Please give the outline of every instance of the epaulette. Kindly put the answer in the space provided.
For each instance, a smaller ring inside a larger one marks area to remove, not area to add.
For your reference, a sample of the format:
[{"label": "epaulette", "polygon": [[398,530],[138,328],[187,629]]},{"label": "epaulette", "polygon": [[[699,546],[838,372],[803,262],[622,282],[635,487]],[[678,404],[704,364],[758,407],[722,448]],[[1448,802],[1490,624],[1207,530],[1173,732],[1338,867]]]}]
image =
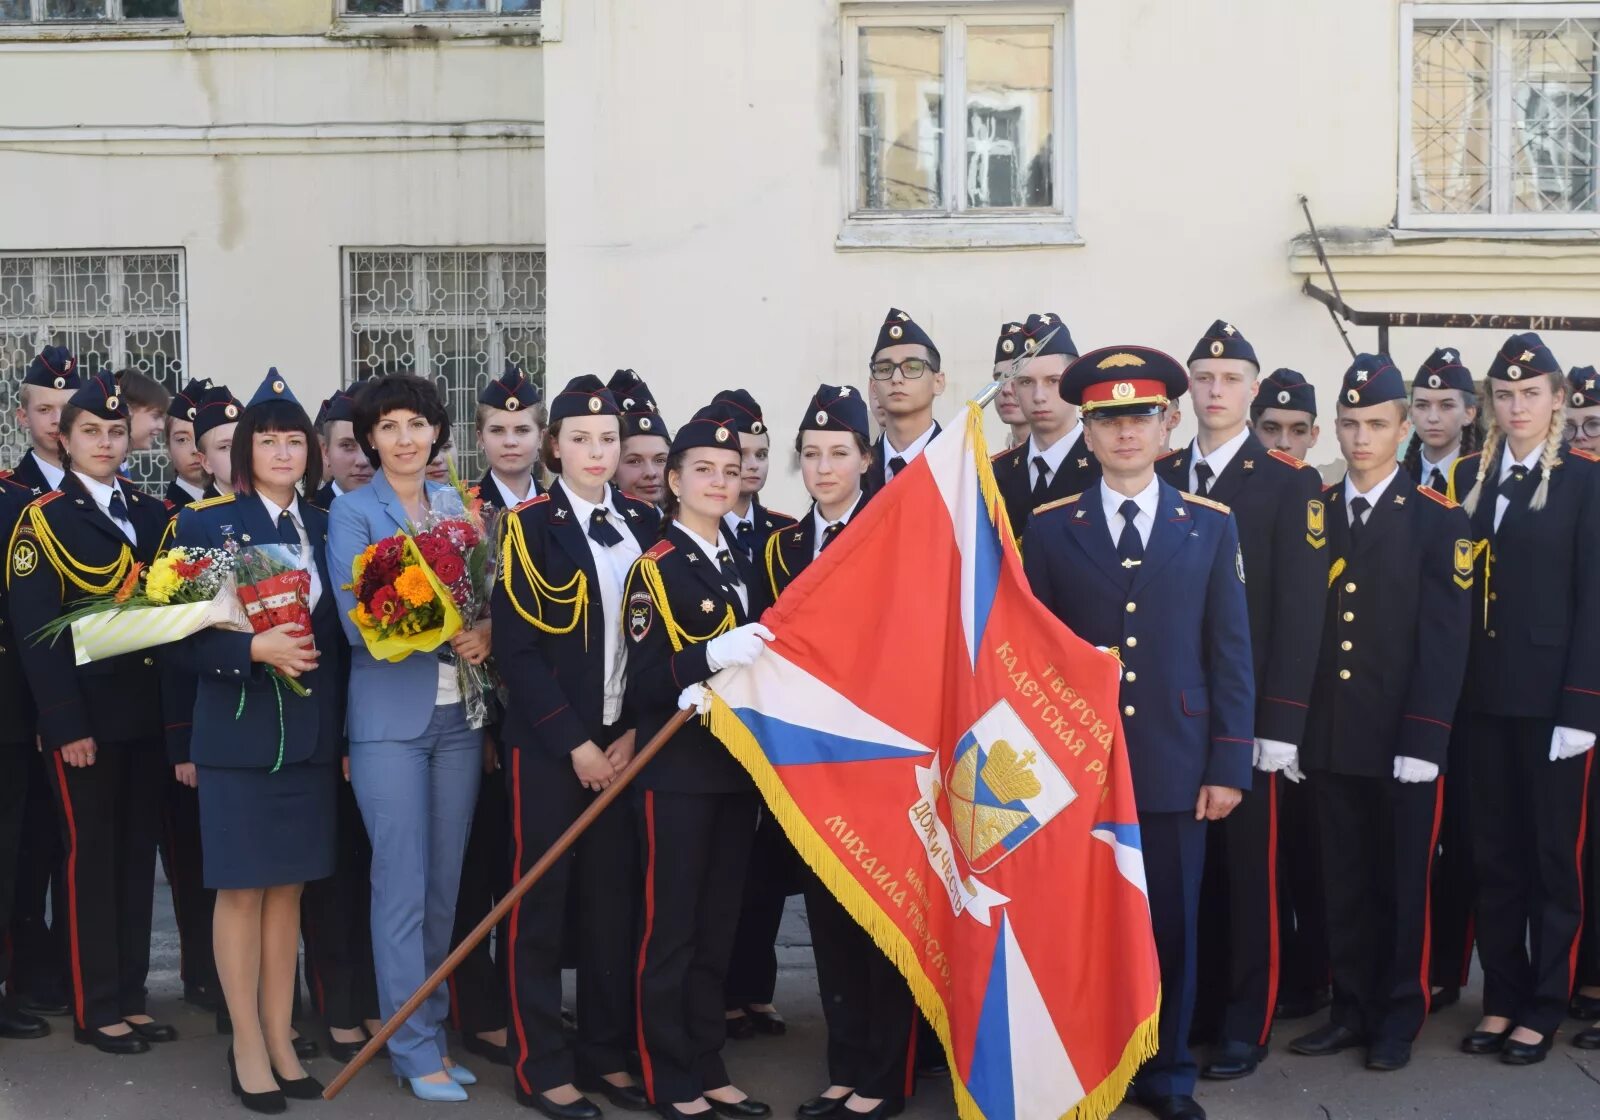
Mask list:
[{"label": "epaulette", "polygon": [[1006,448],[991,454],[990,459],[991,463],[995,463],[1014,452],[1017,448]]},{"label": "epaulette", "polygon": [[519,513],[540,503],[548,501],[549,497],[548,493],[542,493],[517,505],[512,511],[514,513]]},{"label": "epaulette", "polygon": [[170,513],[178,507],[170,499],[162,499],[165,510]]},{"label": "epaulette", "polygon": [[645,558],[658,561],[673,551],[675,546],[670,540],[662,539],[643,554]]},{"label": "epaulette", "polygon": [[1278,449],[1268,449],[1269,456],[1296,469],[1301,469],[1311,466],[1306,462]]},{"label": "epaulette", "polygon": [[63,491],[55,490],[46,493],[34,499],[29,504],[29,508],[41,508],[50,502],[63,496]]},{"label": "epaulette", "polygon": [[798,523],[797,519],[787,514],[767,508],[766,512],[768,516],[782,523],[779,526],[779,530],[789,527]]},{"label": "epaulette", "polygon": [[236,496],[235,494],[226,494],[192,503],[187,507],[196,510],[202,510],[233,502]]},{"label": "epaulette", "polygon": [[1187,446],[1169,450],[1158,457],[1156,461],[1160,462],[1175,455],[1181,454],[1183,451],[1187,450]]},{"label": "epaulette", "polygon": [[1186,501],[1206,507],[1224,514],[1231,514],[1231,508],[1226,504],[1204,497],[1181,491],[1182,496]]},{"label": "epaulette", "polygon": [[647,500],[626,491],[621,491],[619,487],[619,493],[630,500],[641,504],[654,507],[652,503]]},{"label": "epaulette", "polygon": [[1593,462],[1600,462],[1600,455],[1584,450],[1573,447],[1569,447],[1567,452],[1580,458]]},{"label": "epaulette", "polygon": [[1080,499],[1081,494],[1075,494],[1046,503],[1037,507],[1032,511],[1032,515],[1037,515],[1053,509],[1075,503]]},{"label": "epaulette", "polygon": [[1426,486],[1418,485],[1416,488],[1420,493],[1448,509],[1458,508],[1458,504],[1444,494]]}]

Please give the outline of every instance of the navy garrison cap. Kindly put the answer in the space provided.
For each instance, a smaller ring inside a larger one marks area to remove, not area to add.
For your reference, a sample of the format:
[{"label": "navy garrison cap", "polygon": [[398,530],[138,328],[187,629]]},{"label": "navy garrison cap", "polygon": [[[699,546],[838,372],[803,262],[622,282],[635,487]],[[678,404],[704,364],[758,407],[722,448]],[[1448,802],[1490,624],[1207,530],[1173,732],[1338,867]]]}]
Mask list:
[{"label": "navy garrison cap", "polygon": [[612,393],[596,375],[579,375],[571,380],[551,401],[549,415],[551,423],[577,416],[619,415],[620,411]]},{"label": "navy garrison cap", "polygon": [[238,421],[243,410],[243,406],[225,385],[214,384],[202,395],[193,424],[196,441],[207,432],[215,428]]},{"label": "navy garrison cap", "polygon": [[181,420],[193,421],[197,414],[199,404],[205,393],[211,386],[209,379],[191,379],[180,391],[173,396],[168,408],[168,415]]},{"label": "navy garrison cap", "polygon": [[275,367],[271,367],[250,399],[247,405],[252,406],[275,400],[280,400],[295,404],[299,403],[291,388]]},{"label": "navy garrison cap", "polygon": [[681,426],[671,443],[671,453],[675,455],[686,450],[703,447],[730,450],[736,453],[740,451],[738,421],[732,408],[724,403],[713,403],[696,412],[689,422]]},{"label": "navy garrison cap", "polygon": [[1412,383],[1412,389],[1454,389],[1471,394],[1476,392],[1471,372],[1462,362],[1459,351],[1451,348],[1437,348],[1424,362],[1417,372]]},{"label": "navy garrison cap", "polygon": [[536,405],[540,402],[541,396],[537,386],[513,362],[507,361],[501,377],[488,383],[478,394],[478,403],[492,408],[509,411],[516,411]]},{"label": "navy garrison cap", "polygon": [[1506,381],[1519,381],[1526,377],[1551,374],[1562,375],[1561,367],[1553,354],[1536,333],[1528,332],[1511,335],[1500,348],[1489,368],[1488,378]]},{"label": "navy garrison cap", "polygon": [[1315,388],[1298,371],[1285,367],[1276,370],[1262,379],[1258,392],[1251,405],[1251,417],[1259,417],[1265,410],[1274,408],[1306,412],[1315,418],[1316,414]]},{"label": "navy garrison cap", "polygon": [[1600,377],[1593,366],[1584,366],[1571,369],[1568,375],[1570,394],[1569,402],[1571,407],[1577,408],[1600,407]]},{"label": "navy garrison cap", "polygon": [[906,344],[920,344],[928,350],[935,366],[940,365],[940,357],[938,349],[926,332],[904,311],[891,307],[879,332],[872,353],[873,359],[886,348]]},{"label": "navy garrison cap", "polygon": [[1365,407],[1391,401],[1406,399],[1406,387],[1402,376],[1387,354],[1358,354],[1344,375],[1340,395],[1340,402],[1350,407]]},{"label": "navy garrison cap", "polygon": [[1260,364],[1252,345],[1233,324],[1218,319],[1210,327],[1192,350],[1188,360],[1191,364],[1197,360],[1209,358],[1223,358],[1249,361],[1259,369]]},{"label": "navy garrison cap", "polygon": [[107,420],[125,419],[129,418],[129,410],[116,385],[113,373],[108,368],[81,380],[68,403],[72,406]]},{"label": "navy garrison cap", "polygon": [[859,392],[849,386],[837,386],[822,384],[812,397],[800,426],[800,431],[847,431],[856,433],[864,439],[869,438],[868,415],[867,405]]},{"label": "navy garrison cap", "polygon": [[78,389],[80,382],[76,360],[69,349],[64,346],[46,346],[31,362],[24,376],[23,384],[58,389]]},{"label": "navy garrison cap", "polygon": [[723,404],[730,409],[741,433],[760,435],[767,431],[760,405],[749,392],[743,389],[732,389],[719,391],[713,399],[713,404]]}]

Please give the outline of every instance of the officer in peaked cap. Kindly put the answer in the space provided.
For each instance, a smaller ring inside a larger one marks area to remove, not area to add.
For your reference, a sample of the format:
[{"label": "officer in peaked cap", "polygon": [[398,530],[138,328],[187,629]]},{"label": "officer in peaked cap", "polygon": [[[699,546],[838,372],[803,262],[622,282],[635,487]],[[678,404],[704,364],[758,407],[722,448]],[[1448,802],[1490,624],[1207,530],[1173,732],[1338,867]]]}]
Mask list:
[{"label": "officer in peaked cap", "polygon": [[1035,596],[1079,636],[1113,653],[1121,661],[1120,709],[1133,775],[1153,927],[1162,975],[1159,1051],[1137,1074],[1133,1092],[1138,1102],[1164,1120],[1203,1120],[1204,1112],[1192,1097],[1198,1071],[1188,1049],[1197,975],[1196,924],[1208,822],[1228,816],[1251,783],[1255,698],[1244,568],[1235,521],[1224,504],[1184,492],[1156,475],[1169,403],[1187,390],[1186,372],[1173,358],[1152,348],[1130,345],[1096,349],[1075,361],[1063,378],[1061,393],[1083,413],[1087,446],[1100,463],[1103,477],[1083,493],[1040,506],[1029,522],[1024,564]]},{"label": "officer in peaked cap", "polygon": [[30,488],[36,497],[54,490],[61,484],[63,470],[56,438],[60,411],[81,385],[77,361],[66,346],[46,346],[31,362],[25,373],[19,395],[18,422],[30,434],[31,446],[18,461],[12,473],[12,481]]},{"label": "officer in peaked cap", "polygon": [[1333,989],[1330,1023],[1290,1043],[1295,1053],[1321,1057],[1364,1044],[1368,1069],[1391,1072],[1405,1066],[1429,1008],[1428,941],[1429,885],[1442,808],[1442,780],[1466,659],[1471,606],[1471,553],[1467,517],[1448,497],[1417,483],[1395,459],[1408,428],[1405,382],[1387,355],[1359,355],[1344,376],[1337,406],[1337,435],[1347,466],[1345,478],[1324,490],[1327,550],[1333,565],[1325,586],[1322,634],[1302,760],[1315,801],[1326,892]]},{"label": "officer in peaked cap", "polygon": [[1275,370],[1261,379],[1259,390],[1251,403],[1251,424],[1257,439],[1265,446],[1304,461],[1321,433],[1317,424],[1317,407],[1314,387],[1298,371],[1285,367]]},{"label": "officer in peaked cap", "polygon": [[869,363],[870,389],[873,399],[886,413],[885,430],[875,443],[874,462],[868,475],[868,492],[876,492],[912,462],[941,431],[933,415],[934,399],[943,392],[945,381],[939,351],[927,333],[904,310],[890,308],[878,333]]},{"label": "officer in peaked cap", "polygon": [[1015,535],[1021,540],[1030,512],[1037,506],[1084,490],[1098,475],[1098,464],[1084,444],[1083,425],[1075,408],[1066,402],[1060,390],[1062,375],[1079,354],[1066,325],[1056,314],[1031,314],[1024,323],[1004,325],[996,344],[996,369],[1010,372],[1014,394],[1028,421],[1030,432],[1027,442],[992,457],[993,471]]},{"label": "officer in peaked cap", "polygon": [[501,377],[488,383],[479,393],[475,425],[479,442],[488,460],[488,469],[476,488],[480,498],[488,508],[511,509],[542,492],[536,477],[541,455],[542,429],[536,409],[543,399],[538,388],[520,367],[508,361]]},{"label": "officer in peaked cap", "polygon": [[651,503],[659,509],[664,506],[666,498],[665,470],[672,434],[646,382],[632,369],[616,370],[608,384],[621,411],[622,427],[622,452],[614,482],[626,493]]},{"label": "officer in peaked cap", "polygon": [[1455,463],[1461,456],[1475,451],[1481,438],[1477,424],[1479,408],[1476,390],[1471,374],[1454,348],[1437,348],[1420,366],[1412,380],[1410,421],[1415,432],[1405,451],[1403,461],[1411,477],[1441,493],[1448,493],[1448,483]]}]

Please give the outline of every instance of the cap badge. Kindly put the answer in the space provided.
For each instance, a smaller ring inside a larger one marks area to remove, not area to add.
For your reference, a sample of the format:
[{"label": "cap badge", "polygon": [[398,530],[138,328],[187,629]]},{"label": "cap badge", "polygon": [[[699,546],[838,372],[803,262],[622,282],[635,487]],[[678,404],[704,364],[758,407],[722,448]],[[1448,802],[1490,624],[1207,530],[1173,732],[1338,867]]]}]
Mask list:
[{"label": "cap badge", "polygon": [[1286,390],[1282,390],[1277,394],[1277,399],[1280,404],[1287,404],[1291,401],[1291,396],[1290,392]]},{"label": "cap badge", "polygon": [[285,391],[285,383],[281,380],[275,380],[272,384],[272,391],[275,393],[280,394]]},{"label": "cap badge", "polygon": [[1024,345],[1025,349],[1030,352],[1036,349],[1039,345],[1039,341],[1033,338],[1025,339]]},{"label": "cap badge", "polygon": [[1522,374],[1521,366],[1515,365],[1510,365],[1507,369],[1507,377],[1511,380],[1519,380]]},{"label": "cap badge", "polygon": [[1098,363],[1097,368],[1102,369],[1110,369],[1128,367],[1142,367],[1145,363],[1143,359],[1134,354],[1123,352],[1119,352],[1107,356]]},{"label": "cap badge", "polygon": [[1535,356],[1534,352],[1530,350],[1524,350],[1520,356],[1519,361],[1524,362],[1530,362],[1534,360]]},{"label": "cap badge", "polygon": [[902,321],[910,321],[910,316],[906,313],[902,311],[897,313],[897,317]]},{"label": "cap badge", "polygon": [[1236,333],[1236,328],[1231,324],[1224,324],[1224,333],[1231,337]]},{"label": "cap badge", "polygon": [[1360,395],[1356,389],[1353,388],[1347,391],[1346,396],[1347,401],[1352,404],[1356,404],[1359,403]]},{"label": "cap badge", "polygon": [[752,422],[751,427],[752,434],[761,435],[765,430],[765,426],[763,422],[758,420]]},{"label": "cap badge", "polygon": [[119,398],[114,394],[107,397],[106,402],[106,408],[113,410],[117,409],[119,405]]},{"label": "cap badge", "polygon": [[728,429],[724,427],[717,427],[714,439],[719,443],[724,443],[728,441],[729,437]]},{"label": "cap badge", "polygon": [[888,334],[891,339],[899,340],[903,335],[903,328],[898,324],[894,324],[889,327]]},{"label": "cap badge", "polygon": [[510,411],[515,411],[521,407],[521,403],[517,397],[513,396],[507,398],[505,405],[506,409]]},{"label": "cap badge", "polygon": [[1363,370],[1356,373],[1356,382],[1359,384],[1364,384],[1367,382],[1369,375],[1368,371]]},{"label": "cap badge", "polygon": [[190,421],[194,420],[197,414],[197,410],[194,406],[190,406],[187,410],[187,416]]},{"label": "cap badge", "polygon": [[1002,351],[1007,354],[1013,353],[1015,349],[1015,344],[1013,340],[1008,338],[1002,341],[1001,346]]},{"label": "cap badge", "polygon": [[600,412],[603,406],[601,400],[597,397],[591,396],[588,403],[588,410],[592,413],[596,413]]},{"label": "cap badge", "polygon": [[815,422],[819,425],[825,425],[828,421],[828,413],[824,410],[819,410],[815,415]]},{"label": "cap badge", "polygon": [[1576,407],[1582,407],[1583,397],[1583,393],[1580,391],[1575,391],[1572,395],[1572,404]]},{"label": "cap badge", "polygon": [[1455,355],[1450,352],[1445,352],[1442,356],[1444,361],[1448,363],[1452,363],[1456,361]]},{"label": "cap badge", "polygon": [[647,416],[639,418],[638,425],[641,431],[649,431],[652,427],[652,420]]},{"label": "cap badge", "polygon": [[1135,390],[1131,382],[1118,382],[1114,387],[1112,393],[1114,398],[1121,400],[1125,400],[1133,397]]},{"label": "cap badge", "polygon": [[1210,352],[1213,357],[1222,357],[1225,348],[1223,341],[1216,340],[1210,343]]},{"label": "cap badge", "polygon": [[61,389],[65,387],[65,378],[57,376],[54,380],[53,384],[56,389]]},{"label": "cap badge", "polygon": [[624,399],[621,403],[622,410],[631,410],[634,406],[634,399],[630,397]]},{"label": "cap badge", "polygon": [[1428,383],[1430,388],[1439,389],[1442,383],[1438,374],[1431,374],[1429,377]]},{"label": "cap badge", "polygon": [[238,408],[235,404],[229,403],[224,407],[224,415],[231,419],[237,417],[238,413]]}]

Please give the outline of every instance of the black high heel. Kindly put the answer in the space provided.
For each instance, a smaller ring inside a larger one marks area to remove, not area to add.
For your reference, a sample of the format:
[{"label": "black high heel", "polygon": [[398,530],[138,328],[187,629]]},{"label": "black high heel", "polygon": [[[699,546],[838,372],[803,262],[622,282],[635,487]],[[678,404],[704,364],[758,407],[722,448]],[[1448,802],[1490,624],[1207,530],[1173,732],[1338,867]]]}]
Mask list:
[{"label": "black high heel", "polygon": [[304,1101],[317,1100],[322,1097],[324,1086],[314,1077],[309,1075],[293,1080],[282,1078],[274,1068],[273,1075],[276,1083],[285,1098]]},{"label": "black high heel", "polygon": [[230,1074],[231,1090],[247,1110],[261,1114],[273,1115],[284,1113],[287,1109],[284,1093],[277,1089],[262,1093],[246,1093],[239,1082],[233,1050],[230,1046],[227,1056],[227,1062]]}]

